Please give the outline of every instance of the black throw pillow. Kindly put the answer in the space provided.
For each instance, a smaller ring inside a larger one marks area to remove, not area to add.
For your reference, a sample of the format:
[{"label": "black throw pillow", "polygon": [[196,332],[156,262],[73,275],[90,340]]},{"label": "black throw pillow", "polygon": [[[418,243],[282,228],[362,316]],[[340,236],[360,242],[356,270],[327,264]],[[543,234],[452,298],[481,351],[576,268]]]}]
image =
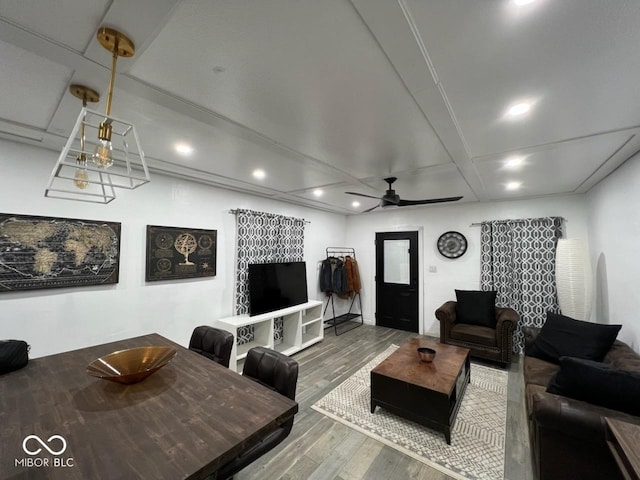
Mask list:
[{"label": "black throw pillow", "polygon": [[612,325],[598,324],[577,320],[547,311],[547,319],[534,342],[529,355],[557,364],[562,356],[572,357],[597,361],[601,361],[609,350],[618,335],[621,325]]},{"label": "black throw pillow", "polygon": [[495,302],[497,291],[475,291],[455,290],[457,300],[456,305],[456,323],[461,323],[477,325],[493,328],[496,327]]},{"label": "black throw pillow", "polygon": [[547,388],[547,392],[561,395],[619,411],[625,412],[635,416],[640,415],[640,372],[620,370],[608,364],[587,360],[568,357],[561,357],[559,370],[550,381]]}]

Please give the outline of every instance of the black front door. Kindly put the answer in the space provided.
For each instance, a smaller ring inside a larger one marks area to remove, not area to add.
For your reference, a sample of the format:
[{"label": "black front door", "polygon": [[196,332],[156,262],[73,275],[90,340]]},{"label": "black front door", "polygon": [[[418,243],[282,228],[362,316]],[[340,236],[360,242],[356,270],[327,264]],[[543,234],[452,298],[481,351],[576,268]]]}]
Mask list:
[{"label": "black front door", "polygon": [[418,313],[418,287],[419,283],[418,272],[418,232],[414,231],[402,232],[376,233],[376,325],[414,332],[419,332]]}]

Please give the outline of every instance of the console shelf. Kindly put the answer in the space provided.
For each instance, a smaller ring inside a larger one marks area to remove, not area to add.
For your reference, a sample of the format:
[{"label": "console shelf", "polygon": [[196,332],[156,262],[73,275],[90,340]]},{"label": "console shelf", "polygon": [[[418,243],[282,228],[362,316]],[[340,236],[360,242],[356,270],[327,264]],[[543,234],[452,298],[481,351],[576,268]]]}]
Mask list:
[{"label": "console shelf", "polygon": [[[273,349],[287,355],[292,355],[299,351],[323,340],[324,336],[322,308],[323,304],[321,301],[312,300],[303,304],[297,305],[279,310],[253,316],[246,314],[219,319],[215,322],[215,326],[231,332],[236,340],[233,346],[229,365],[230,369],[240,372],[248,350],[257,346],[262,346]],[[254,325],[254,341],[237,346],[238,329],[248,325]],[[277,317],[283,319],[283,340],[281,344],[274,346],[274,321]]]}]

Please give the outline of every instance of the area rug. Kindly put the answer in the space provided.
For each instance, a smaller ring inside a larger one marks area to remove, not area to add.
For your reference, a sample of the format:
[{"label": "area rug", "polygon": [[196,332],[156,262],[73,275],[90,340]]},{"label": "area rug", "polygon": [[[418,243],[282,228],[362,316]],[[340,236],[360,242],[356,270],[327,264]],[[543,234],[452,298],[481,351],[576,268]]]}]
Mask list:
[{"label": "area rug", "polygon": [[393,345],[372,360],[311,407],[327,416],[380,441],[454,478],[463,479],[482,479],[493,480],[503,478],[507,403],[507,386],[508,372],[471,363],[471,381],[466,390],[451,436],[451,445],[447,445],[443,434],[397,416],[378,406],[374,415],[370,413],[370,371],[398,347]]}]

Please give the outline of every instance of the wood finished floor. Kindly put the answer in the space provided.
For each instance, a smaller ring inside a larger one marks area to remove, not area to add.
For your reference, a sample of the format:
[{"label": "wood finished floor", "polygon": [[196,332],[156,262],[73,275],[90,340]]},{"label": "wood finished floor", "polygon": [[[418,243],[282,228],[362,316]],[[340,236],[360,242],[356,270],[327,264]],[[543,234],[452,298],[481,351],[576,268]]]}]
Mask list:
[{"label": "wood finished floor", "polygon": [[[296,399],[299,403],[299,412],[296,416],[292,432],[283,443],[235,476],[235,480],[269,480],[276,479],[299,480],[419,479],[448,480],[450,477],[359,432],[324,416],[310,408],[313,404],[351,375],[373,357],[393,343],[398,345],[417,334],[365,325],[336,337],[331,329],[326,330],[324,341],[293,356],[301,364]],[[529,480],[533,479],[524,404],[521,362],[516,360],[509,369],[505,472],[505,478],[511,480]]]}]

